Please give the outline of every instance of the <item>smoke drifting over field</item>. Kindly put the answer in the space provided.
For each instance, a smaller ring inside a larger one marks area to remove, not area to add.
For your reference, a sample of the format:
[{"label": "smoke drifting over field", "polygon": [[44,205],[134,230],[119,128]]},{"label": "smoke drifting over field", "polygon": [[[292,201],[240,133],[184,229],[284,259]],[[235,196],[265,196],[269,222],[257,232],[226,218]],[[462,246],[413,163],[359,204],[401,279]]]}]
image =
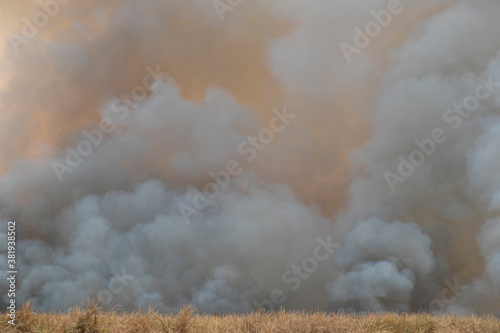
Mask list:
[{"label": "smoke drifting over field", "polygon": [[[22,34],[24,16],[31,18],[40,8],[37,1],[2,4],[1,48],[0,109],[0,191],[1,251],[6,258],[7,220],[17,220],[18,303],[33,301],[36,310],[64,310],[98,296],[130,310],[154,304],[161,311],[174,311],[188,302],[202,312],[247,311],[271,298],[275,307],[356,311],[402,311],[439,310],[460,313],[500,313],[500,191],[500,152],[496,147],[500,134],[500,4],[493,0],[401,2],[401,11],[362,47],[356,47],[356,26],[363,30],[375,13],[391,8],[386,1],[243,1],[220,17],[211,0],[94,1],[61,3],[58,13],[26,43],[13,44],[12,34]],[[221,192],[199,209],[195,202],[215,177]],[[271,128],[274,139],[253,149],[250,139]],[[229,161],[237,161],[240,170],[227,185],[219,176],[227,170]],[[345,42],[358,49],[347,60],[340,43]],[[332,251],[325,245],[328,236],[341,246]],[[5,259],[0,285],[7,288]],[[317,244],[328,259],[317,260]],[[478,93],[483,97],[476,106],[469,104]],[[129,96],[144,91],[146,95],[135,101]],[[79,147],[88,156],[74,156]]]}]

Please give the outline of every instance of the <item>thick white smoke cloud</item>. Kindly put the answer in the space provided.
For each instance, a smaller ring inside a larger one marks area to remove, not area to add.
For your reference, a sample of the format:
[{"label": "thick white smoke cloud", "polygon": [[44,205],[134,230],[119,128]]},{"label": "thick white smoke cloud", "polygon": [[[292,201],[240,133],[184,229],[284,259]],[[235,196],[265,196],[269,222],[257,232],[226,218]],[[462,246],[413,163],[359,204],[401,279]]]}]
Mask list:
[{"label": "thick white smoke cloud", "polygon": [[[488,207],[496,192],[490,188],[495,178],[488,170],[494,172],[497,159],[487,150],[494,142],[489,129],[498,116],[499,76],[498,36],[493,16],[500,8],[491,1],[462,2],[427,20],[393,55],[395,63],[386,76],[373,113],[373,136],[365,149],[352,155],[353,161],[362,168],[365,175],[354,180],[349,187],[352,201],[338,221],[348,229],[355,225],[355,230],[361,226],[357,221],[376,217],[388,221],[398,220],[416,224],[432,241],[425,246],[423,242],[420,251],[431,249],[435,259],[433,267],[428,265],[423,277],[417,278],[419,260],[413,258],[392,273],[394,283],[376,284],[379,280],[369,277],[380,263],[393,257],[379,248],[371,252],[386,258],[367,258],[361,267],[349,268],[349,273],[357,278],[348,279],[342,274],[332,286],[350,286],[356,279],[367,282],[358,284],[371,286],[369,282],[380,287],[360,297],[355,293],[345,296],[346,301],[340,304],[353,305],[354,310],[421,309],[439,309],[462,313],[475,312],[486,312],[498,314],[498,259],[495,255],[499,240],[494,238],[494,211]],[[413,173],[397,184],[393,192],[384,178],[385,171],[396,172],[401,164],[400,156],[408,160],[413,151],[419,148],[415,140],[422,142],[429,139],[436,128],[441,129],[447,137],[442,143],[434,142],[435,149]],[[484,100],[472,111],[455,107],[476,94],[478,86],[484,94],[491,87],[488,98]],[[406,255],[397,245],[400,240],[412,248],[402,231],[385,243],[401,256]],[[456,281],[460,281],[456,299],[448,297],[451,292],[443,281]],[[351,245],[358,242],[358,237],[346,237],[345,249],[363,249],[365,245]],[[402,281],[406,281],[406,292],[399,291],[395,293],[402,299],[391,299],[392,291],[402,285]],[[479,77],[488,78],[494,83],[487,87]],[[432,301],[441,299],[446,294],[447,299],[438,306]],[[388,276],[388,264],[382,276]],[[412,250],[412,254],[417,255],[419,251]],[[369,303],[374,297],[378,302]]]},{"label": "thick white smoke cloud", "polygon": [[[275,288],[286,292],[285,308],[318,308],[349,311],[416,311],[434,309],[463,313],[500,313],[500,223],[497,215],[500,199],[499,154],[495,147],[500,135],[500,87],[494,84],[488,89],[478,76],[500,83],[500,5],[491,0],[465,1],[402,2],[404,10],[348,64],[338,44],[354,40],[354,28],[374,19],[369,11],[387,9],[386,1],[257,1],[243,3],[220,20],[210,1],[191,2],[158,0],[146,1],[122,1],[70,3],[16,55],[6,43],[0,65],[6,76],[0,84],[2,174],[0,180],[0,216],[3,233],[8,219],[18,220],[18,302],[33,301],[37,310],[62,310],[103,295],[129,310],[154,304],[162,311],[172,311],[191,303],[201,312],[247,311],[266,300]],[[242,171],[206,206],[186,221],[178,205],[193,202],[194,196],[231,160],[239,161]],[[269,124],[273,108],[284,105],[297,117],[248,163],[237,148]],[[68,147],[73,149],[107,117],[115,126],[80,164],[57,178],[52,162],[64,163]],[[318,238],[329,235],[343,245],[292,289],[283,274],[313,255]],[[413,172],[391,190],[385,176],[388,171],[397,174],[402,158],[407,159],[438,127],[446,137]],[[150,68],[158,67],[164,74],[142,101],[129,108],[127,116],[116,112],[116,97],[126,106],[126,96],[142,83]],[[490,95],[473,112],[452,110],[480,87]],[[12,15],[29,15],[38,5],[29,3],[11,7]],[[458,280],[460,284],[452,301],[442,300],[443,290]],[[11,19],[5,29],[21,31]],[[6,234],[0,235],[1,251],[5,251]],[[4,272],[0,284],[7,286]]]},{"label": "thick white smoke cloud", "polygon": [[[196,182],[195,176],[224,168],[221,162],[236,154],[236,148],[243,139],[242,131],[255,121],[250,114],[236,105],[234,100],[217,91],[209,92],[203,106],[182,100],[175,87],[160,84],[148,101],[140,105],[126,123],[126,129],[118,130],[78,167],[64,176],[63,182],[57,182],[49,158],[34,162],[22,161],[13,166],[33,176],[26,178],[24,172],[14,171],[2,179],[3,217],[15,216],[28,231],[22,233],[18,243],[23,255],[17,261],[23,272],[18,298],[24,301],[33,300],[38,308],[45,310],[64,309],[83,302],[89,297],[98,297],[99,290],[106,290],[115,277],[115,272],[133,277],[116,301],[128,309],[155,304],[163,311],[171,311],[191,302],[202,312],[247,311],[252,309],[251,301],[268,298],[269,288],[281,285],[281,273],[294,263],[299,262],[318,237],[328,231],[329,221],[321,216],[319,210],[301,203],[285,184],[266,184],[247,171],[237,177],[208,207],[190,218],[188,225],[179,208],[180,203],[193,204],[194,188],[158,180],[171,177],[169,172]],[[15,199],[28,195],[28,191],[37,191],[36,198],[20,205]],[[45,191],[49,181],[55,187],[52,192]],[[63,207],[54,213],[53,205]],[[161,164],[170,162],[172,170]],[[164,170],[166,175],[158,176]]]},{"label": "thick white smoke cloud", "polygon": [[399,222],[388,223],[378,219],[370,219],[356,225],[345,239],[345,245],[337,258],[339,266],[346,272],[337,277],[330,288],[330,292],[333,308],[344,307],[345,310],[352,311],[362,310],[367,311],[381,311],[385,310],[398,311],[410,311],[411,295],[417,283],[424,285],[429,283],[428,279],[435,265],[435,260],[430,249],[431,239],[423,234],[415,224],[406,224]]}]

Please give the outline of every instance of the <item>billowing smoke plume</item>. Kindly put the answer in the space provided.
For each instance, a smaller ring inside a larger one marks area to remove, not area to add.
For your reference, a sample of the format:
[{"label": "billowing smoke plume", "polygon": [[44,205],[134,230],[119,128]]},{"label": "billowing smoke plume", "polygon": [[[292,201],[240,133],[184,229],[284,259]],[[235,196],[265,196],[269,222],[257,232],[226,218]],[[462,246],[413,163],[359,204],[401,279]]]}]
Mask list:
[{"label": "billowing smoke plume", "polygon": [[[106,306],[118,305],[129,310],[152,305],[167,313],[189,303],[202,312],[250,311],[254,307],[356,311],[448,311],[458,313],[500,313],[500,189],[500,154],[495,144],[500,140],[500,4],[492,0],[401,2],[395,11],[394,1],[289,0],[232,2],[206,0],[96,1],[47,1],[53,14],[44,25],[32,31],[33,19],[43,10],[37,0],[1,4],[0,89],[0,212],[2,256],[7,257],[7,221],[17,220],[17,302],[31,301],[37,310],[64,310],[98,297]],[[6,260],[2,260],[1,287],[8,290]],[[373,21],[379,30],[365,32]]]}]

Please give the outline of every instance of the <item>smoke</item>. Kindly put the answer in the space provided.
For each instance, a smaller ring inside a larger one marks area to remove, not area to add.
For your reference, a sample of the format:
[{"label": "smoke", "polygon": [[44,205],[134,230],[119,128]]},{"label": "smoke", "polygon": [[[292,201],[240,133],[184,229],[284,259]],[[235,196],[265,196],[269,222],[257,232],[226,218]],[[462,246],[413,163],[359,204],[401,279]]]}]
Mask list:
[{"label": "smoke", "polygon": [[[500,44],[499,5],[492,0],[401,2],[402,10],[348,62],[339,45],[343,42],[355,45],[355,29],[374,19],[373,13],[389,8],[387,1],[319,1],[308,3],[299,0],[245,1],[219,16],[211,0],[94,1],[62,3],[50,21],[16,51],[10,37],[23,32],[23,15],[29,20],[40,8],[37,1],[0,5],[1,60],[0,99],[0,197],[1,251],[6,258],[7,220],[17,220],[17,303],[32,301],[36,310],[65,310],[94,297],[130,310],[154,304],[163,312],[174,311],[185,304],[193,304],[201,313],[248,311],[271,298],[275,308],[359,311],[439,311],[500,314],[500,221],[497,215],[500,199],[499,153],[494,144],[500,139]],[[342,246],[320,261],[315,249],[328,236]],[[3,259],[0,285],[7,288],[6,263]],[[473,109],[467,102],[480,91],[483,97]],[[240,171],[226,181],[230,163]],[[290,114],[289,122],[276,117],[277,112]],[[206,188],[220,189],[207,199]],[[277,289],[286,300],[275,302]],[[253,138],[261,143],[251,149]]]}]

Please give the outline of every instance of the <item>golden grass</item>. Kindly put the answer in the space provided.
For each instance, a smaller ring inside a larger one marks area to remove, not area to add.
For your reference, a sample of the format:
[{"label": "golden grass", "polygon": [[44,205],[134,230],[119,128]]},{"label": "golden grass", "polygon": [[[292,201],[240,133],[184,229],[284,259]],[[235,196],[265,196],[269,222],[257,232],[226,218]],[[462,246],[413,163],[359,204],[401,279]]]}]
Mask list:
[{"label": "golden grass", "polygon": [[147,312],[119,313],[114,311],[108,312],[101,312],[93,303],[82,309],[75,308],[67,313],[56,314],[52,313],[38,313],[32,312],[29,305],[22,308],[17,314],[16,327],[8,324],[6,315],[2,316],[0,327],[1,332],[93,333],[135,333],[144,332],[148,333],[165,332],[187,333],[192,332],[264,332],[343,332],[347,333],[360,332],[405,332],[409,333],[418,332],[424,333],[459,332],[473,333],[478,332],[500,332],[500,319],[495,317],[487,316],[482,317],[478,316],[434,316],[430,314],[397,314],[393,313],[360,315],[328,314],[322,312],[304,313],[280,311],[275,313],[255,312],[246,314],[216,315],[204,315],[196,314],[190,306],[183,309],[176,315],[161,315],[151,309]]}]

